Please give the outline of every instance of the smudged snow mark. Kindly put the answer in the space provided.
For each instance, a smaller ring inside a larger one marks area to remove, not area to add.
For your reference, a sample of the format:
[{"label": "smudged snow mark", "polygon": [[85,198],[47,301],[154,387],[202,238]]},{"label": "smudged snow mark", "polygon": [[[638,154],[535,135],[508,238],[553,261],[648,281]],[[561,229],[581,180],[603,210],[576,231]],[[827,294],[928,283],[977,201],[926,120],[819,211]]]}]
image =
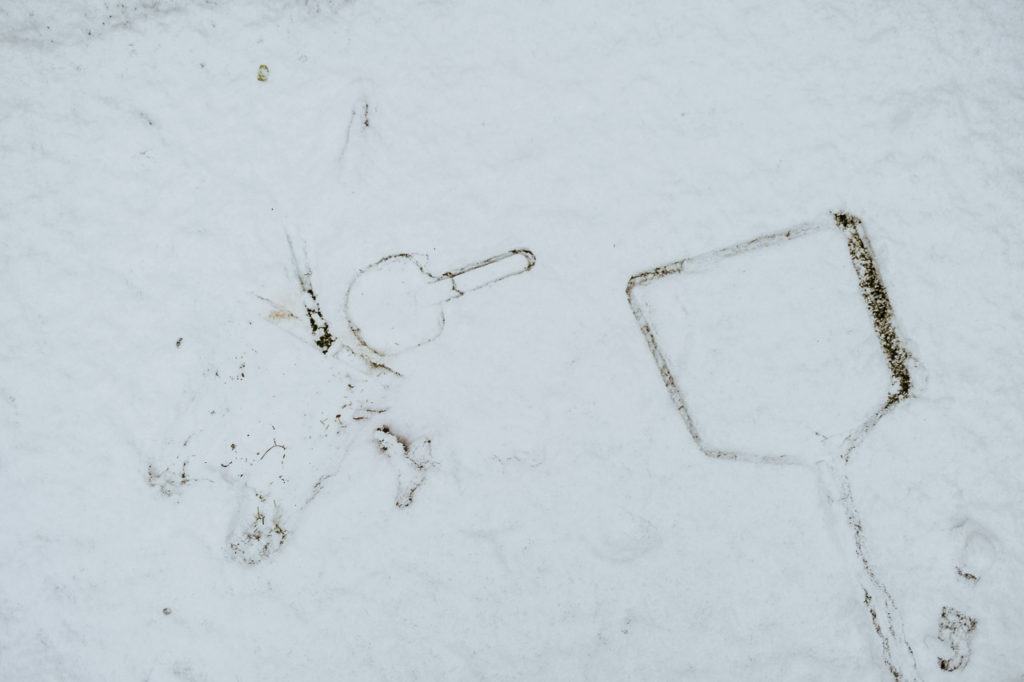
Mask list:
[{"label": "smudged snow mark", "polygon": [[395,502],[397,508],[408,508],[413,502],[415,494],[425,480],[427,470],[436,463],[431,459],[431,444],[429,440],[423,439],[412,442],[393,432],[389,426],[383,425],[376,430],[374,435],[381,453],[385,455],[396,470],[397,476],[397,486]]},{"label": "smudged snow mark", "polygon": [[395,373],[372,367],[354,353],[333,353],[327,357],[268,326],[250,328],[253,338],[244,356],[227,354],[211,361],[211,349],[195,344],[179,352],[202,356],[207,368],[181,406],[175,411],[160,453],[147,467],[147,483],[183,504],[188,487],[209,485],[236,499],[236,513],[224,518],[227,557],[245,564],[258,564],[275,555],[291,538],[305,509],[339,471],[352,443],[371,433],[387,410],[386,397]]},{"label": "smudged snow mark", "polygon": [[970,637],[977,626],[977,620],[952,607],[946,606],[942,610],[939,625],[939,640],[949,648],[951,653],[948,657],[938,657],[938,664],[941,669],[947,671],[955,671],[965,668],[970,659]]},{"label": "smudged snow mark", "polygon": [[19,424],[20,420],[20,416],[17,401],[14,395],[4,391],[2,400],[0,400],[0,415],[9,427],[13,427]]},{"label": "smudged snow mark", "polygon": [[153,487],[158,488],[164,496],[173,496],[180,495],[182,488],[191,482],[187,469],[189,462],[187,459],[161,469],[151,463],[147,468],[148,484]]},{"label": "smudged snow mark", "polygon": [[963,581],[969,584],[974,584],[980,581],[983,575],[990,569],[996,554],[995,540],[991,531],[972,519],[962,518],[953,527],[954,536],[957,540],[960,547],[959,555],[956,560],[955,571],[958,577]]},{"label": "smudged snow mark", "polygon": [[322,491],[329,480],[337,474],[350,447],[386,410],[384,399],[388,387],[387,376],[375,371],[339,373],[344,366],[332,364],[321,387],[316,387],[313,376],[304,372],[303,388],[307,389],[312,402],[321,403],[315,410],[280,404],[261,412],[267,416],[247,425],[245,437],[237,436],[230,445],[231,459],[218,465],[222,478],[236,490],[239,497],[238,509],[228,540],[230,556],[243,563],[258,564],[280,551],[295,528],[303,511]]},{"label": "smudged snow mark", "polygon": [[312,283],[312,271],[306,259],[306,265],[300,265],[292,239],[289,235],[287,238],[294,270],[294,274],[298,280],[302,294],[305,313],[309,323],[314,343],[323,354],[327,354],[336,340],[330,331],[328,323],[323,314]]},{"label": "smudged snow mark", "polygon": [[258,503],[255,511],[248,523],[238,530],[229,540],[229,547],[234,559],[246,564],[255,565],[270,557],[282,548],[289,534],[284,525],[284,520],[279,506],[271,501],[268,505],[265,498],[260,498],[262,505]]},{"label": "smudged snow mark", "polygon": [[593,554],[603,560],[615,563],[627,563],[638,559],[656,550],[662,543],[662,537],[658,528],[647,519],[622,508],[604,508],[593,513],[597,522],[585,536],[587,544]]}]

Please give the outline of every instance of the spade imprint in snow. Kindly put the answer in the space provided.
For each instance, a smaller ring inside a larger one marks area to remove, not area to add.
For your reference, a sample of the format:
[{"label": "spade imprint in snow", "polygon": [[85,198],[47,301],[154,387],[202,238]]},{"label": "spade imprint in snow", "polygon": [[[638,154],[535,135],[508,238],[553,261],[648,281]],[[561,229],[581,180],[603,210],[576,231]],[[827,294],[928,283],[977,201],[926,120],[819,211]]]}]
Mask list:
[{"label": "spade imprint in snow", "polygon": [[897,606],[869,559],[863,531],[845,467],[852,450],[891,408],[911,395],[909,356],[896,328],[891,303],[860,220],[847,213],[833,213],[828,220],[764,236],[740,244],[658,267],[631,277],[627,287],[628,300],[670,396],[697,446],[705,455],[716,458],[773,463],[801,462],[816,465],[835,510],[851,531],[851,559],[858,569],[864,602],[881,645],[883,660],[894,680],[918,679],[914,654],[903,633]]},{"label": "spade imprint in snow", "polygon": [[536,264],[533,253],[524,249],[516,249],[440,275],[429,274],[420,259],[408,254],[388,256],[361,271],[353,280],[346,295],[345,310],[351,332],[364,347],[379,357],[395,354],[420,346],[433,340],[441,334],[445,323],[444,304],[468,293],[514,275],[529,271]]},{"label": "spade imprint in snow", "polygon": [[659,267],[631,278],[626,291],[629,301],[669,393],[697,445],[710,457],[756,461],[817,460],[824,445],[849,450],[891,407],[910,396],[909,356],[896,330],[892,307],[859,218],[840,212],[827,224],[805,225]]}]

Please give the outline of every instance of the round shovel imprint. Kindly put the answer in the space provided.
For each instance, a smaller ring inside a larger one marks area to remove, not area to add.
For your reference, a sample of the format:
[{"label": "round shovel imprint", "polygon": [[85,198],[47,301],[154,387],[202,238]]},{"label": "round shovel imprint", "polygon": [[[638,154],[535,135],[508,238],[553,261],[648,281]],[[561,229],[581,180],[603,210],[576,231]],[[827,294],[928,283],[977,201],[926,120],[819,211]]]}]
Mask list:
[{"label": "round shovel imprint", "polygon": [[673,263],[633,276],[627,288],[628,299],[671,397],[698,447],[710,457],[768,463],[794,463],[814,466],[833,506],[851,531],[850,552],[874,629],[881,641],[881,657],[893,678],[904,682],[918,679],[913,652],[905,639],[896,604],[868,558],[861,521],[853,501],[846,465],[853,449],[893,406],[911,395],[907,353],[893,323],[892,308],[858,218],[845,214],[833,214],[830,219]]},{"label": "round shovel imprint", "polygon": [[511,276],[530,270],[536,262],[530,250],[515,249],[440,275],[429,274],[419,260],[411,255],[403,254],[389,256],[366,268],[352,281],[346,296],[346,313],[351,331],[364,346],[381,356],[395,354],[424,344],[440,336],[445,323],[444,304],[465,294]]}]

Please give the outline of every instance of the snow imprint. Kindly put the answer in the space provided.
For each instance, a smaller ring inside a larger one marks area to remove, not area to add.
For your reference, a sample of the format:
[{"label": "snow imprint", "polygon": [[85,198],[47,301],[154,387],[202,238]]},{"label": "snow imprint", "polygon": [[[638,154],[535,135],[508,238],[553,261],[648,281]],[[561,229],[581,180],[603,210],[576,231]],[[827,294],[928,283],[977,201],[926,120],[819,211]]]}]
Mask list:
[{"label": "snow imprint", "polygon": [[[896,330],[892,307],[859,217],[837,211],[829,221],[771,234],[634,275],[627,286],[627,297],[674,404],[699,448],[709,457],[780,464],[801,461],[817,464],[829,499],[852,533],[852,554],[859,573],[866,608],[879,640],[883,662],[894,680],[918,680],[914,653],[906,639],[896,602],[869,559],[860,515],[854,502],[845,465],[852,450],[888,410],[912,394],[908,354]],[[785,269],[800,286],[777,290],[778,270]]]}]

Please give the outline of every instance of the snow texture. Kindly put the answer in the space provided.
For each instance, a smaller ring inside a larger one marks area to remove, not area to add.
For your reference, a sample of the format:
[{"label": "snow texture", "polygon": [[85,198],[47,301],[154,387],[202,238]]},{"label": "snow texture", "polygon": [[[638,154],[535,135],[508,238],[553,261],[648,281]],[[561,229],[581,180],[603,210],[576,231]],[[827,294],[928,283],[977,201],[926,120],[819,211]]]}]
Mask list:
[{"label": "snow texture", "polygon": [[[0,511],[0,680],[781,680],[1024,681],[1024,307],[1024,244],[1017,223],[1024,210],[1024,8],[1018,3],[747,2],[513,3],[337,1],[11,0],[0,5],[0,321]],[[415,276],[374,288],[359,276],[380,262],[415,264]],[[681,262],[701,266],[638,283],[637,277]]]}]

